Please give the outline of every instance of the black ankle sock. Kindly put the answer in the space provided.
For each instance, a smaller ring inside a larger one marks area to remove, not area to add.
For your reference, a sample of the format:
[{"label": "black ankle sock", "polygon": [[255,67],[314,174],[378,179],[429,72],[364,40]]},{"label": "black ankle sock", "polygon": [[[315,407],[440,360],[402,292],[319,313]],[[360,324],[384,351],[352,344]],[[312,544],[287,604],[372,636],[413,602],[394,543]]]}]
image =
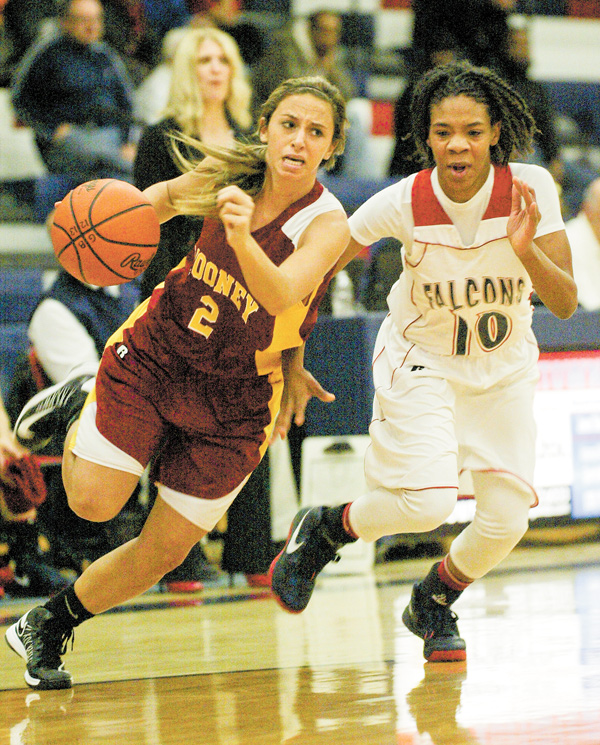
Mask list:
[{"label": "black ankle sock", "polygon": [[441,562],[434,564],[428,574],[420,584],[420,589],[426,598],[441,605],[445,605],[449,606],[457,600],[462,593],[462,590],[458,590],[451,587],[442,581],[439,575],[438,568]]},{"label": "black ankle sock", "polygon": [[70,586],[53,597],[44,604],[44,607],[51,612],[54,617],[55,622],[63,629],[71,629],[77,626],[94,615],[85,608],[77,596],[74,589],[74,584]]},{"label": "black ankle sock", "polygon": [[344,527],[344,521],[343,517],[347,504],[334,507],[325,507],[323,513],[323,521],[326,533],[333,543],[343,544],[354,543],[358,538],[349,534]]}]

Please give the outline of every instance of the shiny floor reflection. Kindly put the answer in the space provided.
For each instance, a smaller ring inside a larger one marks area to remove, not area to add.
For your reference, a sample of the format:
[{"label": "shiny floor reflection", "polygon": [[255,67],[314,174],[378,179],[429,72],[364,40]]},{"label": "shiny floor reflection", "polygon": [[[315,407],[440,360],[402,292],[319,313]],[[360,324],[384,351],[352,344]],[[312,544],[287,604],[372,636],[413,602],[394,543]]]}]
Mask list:
[{"label": "shiny floor reflection", "polygon": [[[65,658],[78,683],[72,691],[36,692],[24,686],[20,661],[7,650],[0,654],[0,745],[105,745],[179,745],[185,743],[236,745],[316,744],[345,745],[600,745],[600,545],[570,549],[530,550],[514,556],[501,570],[473,586],[457,604],[461,634],[467,640],[468,663],[424,663],[421,642],[405,630],[400,619],[413,582],[430,563],[406,562],[378,567],[371,576],[324,576],[307,611],[299,616],[286,615],[265,592],[243,595],[222,591],[196,598],[148,597],[121,613],[107,614],[79,630],[74,653]],[[28,605],[4,603],[0,606],[0,621],[6,623]]]}]

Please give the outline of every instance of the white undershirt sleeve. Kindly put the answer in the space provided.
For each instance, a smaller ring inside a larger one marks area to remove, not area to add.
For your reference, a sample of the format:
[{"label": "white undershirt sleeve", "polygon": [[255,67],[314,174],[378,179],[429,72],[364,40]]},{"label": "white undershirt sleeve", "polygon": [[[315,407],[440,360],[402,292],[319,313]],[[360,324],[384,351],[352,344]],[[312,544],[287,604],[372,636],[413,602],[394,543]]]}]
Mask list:
[{"label": "white undershirt sleeve", "polygon": [[82,364],[99,366],[99,357],[93,339],[75,315],[57,300],[47,298],[42,301],[34,313],[28,328],[28,335],[44,370],[53,383],[63,381],[74,366]]}]

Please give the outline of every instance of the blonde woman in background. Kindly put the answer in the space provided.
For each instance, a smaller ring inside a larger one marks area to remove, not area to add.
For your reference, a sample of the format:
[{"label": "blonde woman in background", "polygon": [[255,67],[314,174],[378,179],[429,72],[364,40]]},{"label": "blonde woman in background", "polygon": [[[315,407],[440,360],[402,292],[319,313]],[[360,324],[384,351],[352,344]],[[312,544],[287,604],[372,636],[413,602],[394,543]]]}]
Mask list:
[{"label": "blonde woman in background", "polygon": [[[251,90],[236,42],[226,33],[214,28],[198,28],[187,31],[181,37],[174,54],[168,102],[162,119],[146,128],[141,137],[134,166],[134,184],[142,190],[153,184],[176,177],[181,171],[171,144],[171,134],[182,134],[197,139],[210,146],[232,147],[237,139],[249,134],[253,123],[250,111]],[[197,238],[201,228],[201,220],[187,216],[178,216],[162,227],[159,248],[151,264],[142,277],[141,288],[142,299],[149,296],[156,285],[163,281],[167,273],[184,258]],[[187,150],[186,154],[197,158],[200,153]]]}]

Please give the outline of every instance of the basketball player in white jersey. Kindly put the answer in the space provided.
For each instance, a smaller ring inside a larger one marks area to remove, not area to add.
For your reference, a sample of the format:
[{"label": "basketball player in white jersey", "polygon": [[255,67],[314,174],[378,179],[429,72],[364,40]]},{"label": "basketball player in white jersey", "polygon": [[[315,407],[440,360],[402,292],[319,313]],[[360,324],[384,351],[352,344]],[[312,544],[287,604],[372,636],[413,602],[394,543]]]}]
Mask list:
[{"label": "basketball player in white jersey", "polygon": [[[429,70],[416,87],[412,102],[412,134],[425,168],[370,198],[350,219],[352,238],[338,270],[363,248],[389,235],[403,243],[403,272],[388,296],[389,313],[379,332],[374,352],[375,399],[365,469],[369,491],[351,503],[334,508],[306,507],[294,519],[287,544],[271,566],[272,588],[282,607],[300,613],[308,604],[318,573],[342,544],[361,538],[371,542],[385,535],[431,531],[446,521],[457,501],[459,473],[471,470],[477,499],[475,518],[453,542],[447,555],[415,587],[402,619],[411,632],[424,639],[424,657],[433,661],[465,660],[466,648],[450,606],[473,581],[482,577],[506,557],[528,529],[528,511],[537,501],[533,485],[535,442],[533,400],[537,377],[538,346],[532,331],[532,290],[558,318],[569,318],[577,307],[577,290],[572,274],[571,253],[552,176],[542,167],[512,161],[513,155],[530,152],[536,126],[524,100],[493,72],[461,62]],[[284,432],[292,412],[283,409],[279,429]]]}]

